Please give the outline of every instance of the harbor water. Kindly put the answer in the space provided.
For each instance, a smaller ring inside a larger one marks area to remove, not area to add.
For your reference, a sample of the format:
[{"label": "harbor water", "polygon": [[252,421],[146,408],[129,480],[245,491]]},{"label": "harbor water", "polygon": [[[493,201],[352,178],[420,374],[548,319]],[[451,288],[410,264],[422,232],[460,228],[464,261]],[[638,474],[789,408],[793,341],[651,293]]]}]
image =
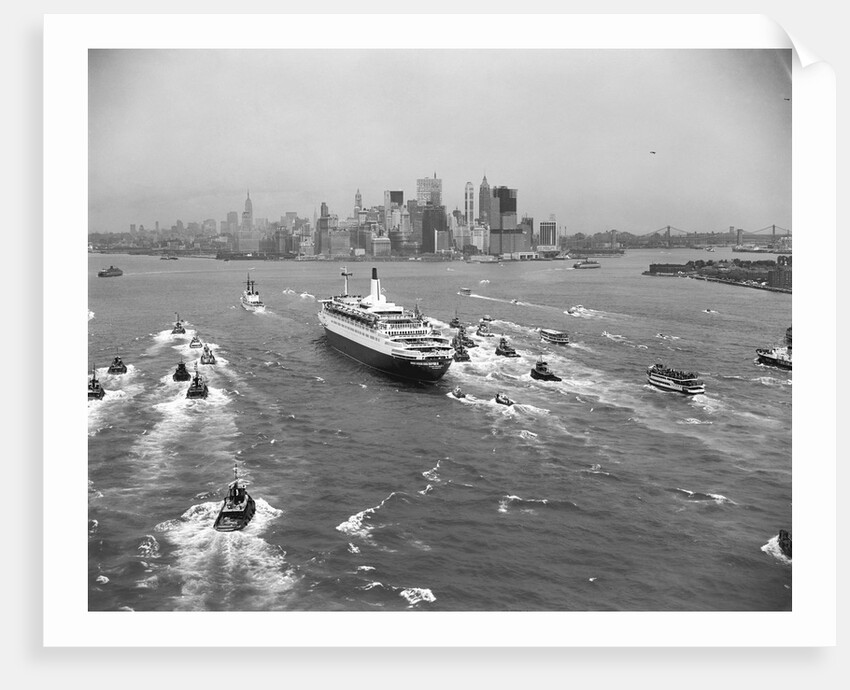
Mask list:
[{"label": "harbor water", "polygon": [[[376,265],[388,300],[423,312],[445,335],[456,312],[478,344],[467,363],[455,363],[436,385],[403,382],[366,367],[330,348],[317,318],[318,300],[342,292],[341,262],[162,260],[152,256],[89,255],[88,356],[107,392],[103,400],[88,402],[88,604],[91,611],[782,611],[791,609],[792,566],[776,546],[779,529],[791,529],[791,449],[792,373],[757,364],[755,349],[781,343],[791,319],[791,295],[684,278],[642,276],[650,264],[733,258],[730,248],[710,253],[698,250],[633,250],[620,257],[601,257],[599,270],[573,270],[573,261],[478,263],[409,261],[348,263],[351,293],[368,294],[371,268]],[[221,533],[212,529],[236,463],[256,502],[257,514],[242,532]],[[700,374],[707,392],[692,397],[648,386],[646,368],[655,363]],[[186,400],[187,383],[170,378],[180,360],[193,372],[201,350],[188,348],[193,334],[212,347],[218,363],[198,366],[211,388],[206,400]],[[238,303],[249,271],[266,309],[249,313]],[[541,355],[562,382],[532,380],[529,372]],[[572,342],[564,347],[542,341],[537,328],[566,330]],[[493,350],[503,334],[521,357],[497,357]],[[476,338],[473,327],[487,313],[495,338]],[[97,278],[97,271],[111,263],[123,269],[123,277]],[[120,377],[105,371],[117,355],[130,369]],[[186,335],[170,335],[176,312],[185,323]],[[497,391],[516,401],[511,408],[494,403]],[[450,395],[456,385],[468,394],[463,400]]]}]

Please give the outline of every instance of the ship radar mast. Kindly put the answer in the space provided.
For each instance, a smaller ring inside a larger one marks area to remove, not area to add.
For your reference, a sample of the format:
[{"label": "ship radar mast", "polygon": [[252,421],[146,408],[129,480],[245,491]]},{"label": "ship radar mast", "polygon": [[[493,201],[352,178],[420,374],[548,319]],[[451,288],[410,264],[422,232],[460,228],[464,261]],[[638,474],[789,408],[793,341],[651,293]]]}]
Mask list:
[{"label": "ship radar mast", "polygon": [[352,273],[347,271],[347,267],[343,266],[341,270],[341,274],[344,278],[344,295],[347,297],[349,288],[348,283],[348,278],[353,275]]}]

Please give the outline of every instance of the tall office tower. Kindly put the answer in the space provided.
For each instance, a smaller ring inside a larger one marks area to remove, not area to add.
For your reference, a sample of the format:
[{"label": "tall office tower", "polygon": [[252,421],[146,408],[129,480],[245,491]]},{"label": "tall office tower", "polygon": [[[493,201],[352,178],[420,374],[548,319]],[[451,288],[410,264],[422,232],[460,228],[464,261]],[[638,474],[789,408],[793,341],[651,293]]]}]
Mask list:
[{"label": "tall office tower", "polygon": [[482,182],[479,188],[479,212],[478,216],[480,224],[487,224],[490,220],[489,216],[490,208],[490,188],[485,174]]},{"label": "tall office tower", "polygon": [[399,210],[403,205],[403,191],[399,191],[385,190],[384,195],[384,224],[387,231],[398,228],[398,220],[392,220],[397,217],[400,221],[400,215],[394,214],[394,210]]},{"label": "tall office tower", "polygon": [[471,227],[474,222],[474,187],[472,183],[468,181],[465,186],[464,197],[464,220],[466,226]]},{"label": "tall office tower", "polygon": [[362,208],[362,196],[360,192],[359,187],[355,195],[355,208],[360,209]]},{"label": "tall office tower", "polygon": [[557,230],[556,223],[553,219],[548,221],[541,221],[539,224],[539,232],[538,245],[543,246],[557,246]]},{"label": "tall office tower", "polygon": [[435,172],[433,178],[427,178],[417,179],[417,200],[418,204],[424,206],[427,202],[431,202],[435,206],[442,206],[442,180],[437,178]]},{"label": "tall office tower", "polygon": [[248,189],[247,197],[245,202],[244,209],[242,216],[242,231],[251,231],[253,228],[253,209],[249,191]]},{"label": "tall office tower", "polygon": [[421,244],[422,252],[427,253],[433,253],[438,249],[446,247],[447,226],[445,208],[441,206],[427,205],[422,212],[422,235]]}]

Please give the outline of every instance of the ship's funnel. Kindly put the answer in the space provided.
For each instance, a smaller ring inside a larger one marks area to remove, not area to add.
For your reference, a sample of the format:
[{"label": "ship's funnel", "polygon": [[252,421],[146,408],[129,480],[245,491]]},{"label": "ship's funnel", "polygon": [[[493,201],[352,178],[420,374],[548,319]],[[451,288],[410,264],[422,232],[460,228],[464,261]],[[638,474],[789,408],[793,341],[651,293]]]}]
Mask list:
[{"label": "ship's funnel", "polygon": [[373,266],[372,272],[370,296],[373,302],[385,301],[385,297],[381,295],[380,281],[377,274],[377,268]]}]

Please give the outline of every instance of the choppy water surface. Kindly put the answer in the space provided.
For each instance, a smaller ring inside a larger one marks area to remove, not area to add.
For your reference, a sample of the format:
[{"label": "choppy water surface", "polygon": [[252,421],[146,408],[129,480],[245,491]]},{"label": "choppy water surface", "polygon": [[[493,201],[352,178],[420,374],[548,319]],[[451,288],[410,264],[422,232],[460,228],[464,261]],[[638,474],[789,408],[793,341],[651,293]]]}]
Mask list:
[{"label": "choppy water surface", "polygon": [[[791,373],[755,364],[755,348],[780,342],[791,321],[791,296],[685,279],[642,276],[649,263],[704,258],[702,251],[633,251],[592,271],[575,271],[569,261],[478,264],[410,262],[377,263],[387,298],[411,308],[416,304],[447,334],[455,311],[469,325],[489,313],[494,334],[506,336],[522,357],[507,360],[494,354],[497,339],[478,338],[469,363],[454,363],[443,380],[431,387],[400,382],[360,365],[329,348],[316,318],[318,299],[342,291],[337,262],[227,262],[185,258],[173,263],[135,256],[89,257],[89,354],[108,393],[102,401],[89,401],[89,604],[91,610],[429,610],[433,611],[606,610],[790,610],[791,566],[775,546],[778,529],[791,527]],[[212,527],[236,461],[257,503],[257,515],[243,532],[217,533]],[[707,394],[690,398],[648,387],[644,369],[656,362],[701,373]],[[211,387],[208,400],[186,400],[186,384],[170,380],[179,360],[192,370],[200,352],[187,346],[195,333],[213,348],[219,363],[199,367]],[[249,269],[267,310],[250,314],[238,302]],[[367,294],[372,263],[352,263],[351,291]],[[535,330],[542,327],[568,330],[573,342],[566,347],[544,343]],[[534,381],[528,372],[542,354],[562,383]],[[121,278],[97,279],[96,270],[111,262],[125,270]],[[124,376],[109,376],[105,369],[116,354],[130,366]],[[186,321],[186,335],[170,335],[175,311]],[[509,409],[493,402],[498,390],[518,403]],[[449,394],[457,384],[469,395],[461,401]]]}]

